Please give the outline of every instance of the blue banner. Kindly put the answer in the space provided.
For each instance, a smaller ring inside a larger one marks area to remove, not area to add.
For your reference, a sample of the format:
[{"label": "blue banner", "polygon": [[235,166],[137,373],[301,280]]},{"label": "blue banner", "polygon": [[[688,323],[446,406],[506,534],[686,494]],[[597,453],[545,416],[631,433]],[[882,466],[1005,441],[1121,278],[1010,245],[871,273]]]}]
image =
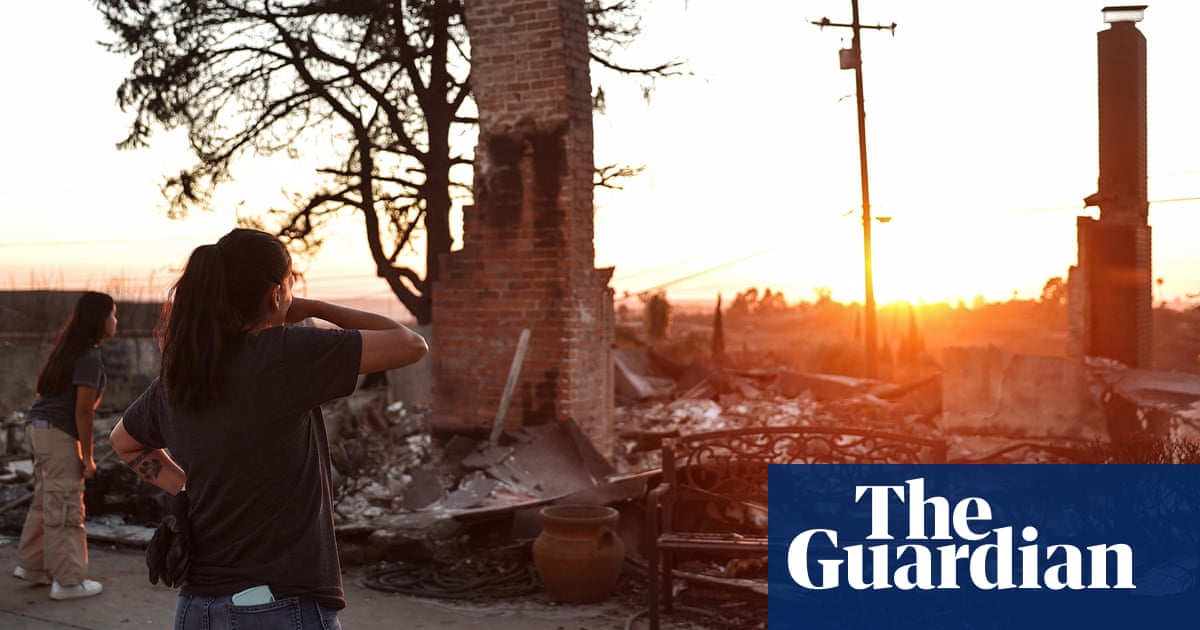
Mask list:
[{"label": "blue banner", "polygon": [[771,465],[769,481],[769,627],[774,630],[888,629],[953,630],[1200,628],[1200,465],[821,465]]}]

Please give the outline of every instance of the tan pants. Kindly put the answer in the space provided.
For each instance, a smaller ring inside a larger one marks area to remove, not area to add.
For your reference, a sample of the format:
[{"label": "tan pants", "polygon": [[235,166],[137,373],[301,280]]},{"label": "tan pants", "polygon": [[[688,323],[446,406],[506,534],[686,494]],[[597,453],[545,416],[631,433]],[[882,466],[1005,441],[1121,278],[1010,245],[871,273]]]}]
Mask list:
[{"label": "tan pants", "polygon": [[57,428],[38,428],[31,423],[26,426],[26,435],[32,451],[35,486],[35,494],[22,530],[18,552],[18,564],[28,570],[46,570],[60,585],[69,586],[80,584],[87,574],[88,560],[86,533],[84,527],[84,483],[81,451],[79,441]]}]

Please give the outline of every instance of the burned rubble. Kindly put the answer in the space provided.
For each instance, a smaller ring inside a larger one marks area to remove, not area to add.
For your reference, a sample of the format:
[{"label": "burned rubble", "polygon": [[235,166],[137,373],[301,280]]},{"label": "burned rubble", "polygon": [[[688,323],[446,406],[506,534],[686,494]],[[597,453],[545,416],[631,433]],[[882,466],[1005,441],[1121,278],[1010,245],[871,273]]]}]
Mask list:
[{"label": "burned rubble", "polygon": [[[794,371],[784,366],[748,370],[694,365],[672,372],[657,369],[651,351],[619,351],[614,453],[605,458],[572,422],[508,429],[493,443],[487,435],[439,434],[431,428],[429,407],[387,402],[385,389],[366,387],[324,409],[335,482],[335,523],[343,564],[368,566],[365,583],[373,588],[426,597],[481,599],[526,596],[541,589],[530,558],[529,545],[539,532],[538,509],[562,502],[607,504],[621,511],[620,537],[627,542],[627,573],[615,594],[638,608],[644,596],[646,567],[642,537],[646,494],[660,475],[659,450],[665,437],[759,427],[856,426],[944,440],[950,462],[1200,461],[1200,450],[1189,446],[1200,433],[1200,390],[1194,379],[1125,369],[1107,362],[1094,364],[1096,394],[1116,418],[1175,439],[1150,447],[1118,449],[1097,441],[949,431],[941,426],[943,397],[941,374],[928,374],[904,384]],[[109,452],[106,437],[116,417],[104,417],[97,422],[98,473],[86,492],[89,537],[111,544],[143,546],[168,503],[161,492],[141,482]],[[689,593],[721,608],[732,619],[742,610],[751,620],[764,602],[765,560],[750,558],[716,560],[699,556],[683,559],[677,567]],[[0,529],[17,535],[33,485],[23,438],[23,413],[9,414],[0,432],[5,464],[0,473]],[[716,510],[706,515],[722,527],[765,532],[765,516]]]}]

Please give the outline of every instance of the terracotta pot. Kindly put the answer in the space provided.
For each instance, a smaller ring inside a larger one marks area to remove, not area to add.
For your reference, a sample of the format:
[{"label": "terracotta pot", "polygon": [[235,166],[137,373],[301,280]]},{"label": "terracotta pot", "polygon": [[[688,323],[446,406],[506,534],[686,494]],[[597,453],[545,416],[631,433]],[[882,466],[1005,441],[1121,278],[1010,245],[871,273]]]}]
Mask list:
[{"label": "terracotta pot", "polygon": [[616,531],[619,515],[617,510],[607,506],[566,504],[546,507],[539,512],[543,530],[533,543],[532,551],[535,565],[548,593],[557,600],[567,603],[593,603],[604,600],[613,589],[621,573],[625,554],[624,545]]}]

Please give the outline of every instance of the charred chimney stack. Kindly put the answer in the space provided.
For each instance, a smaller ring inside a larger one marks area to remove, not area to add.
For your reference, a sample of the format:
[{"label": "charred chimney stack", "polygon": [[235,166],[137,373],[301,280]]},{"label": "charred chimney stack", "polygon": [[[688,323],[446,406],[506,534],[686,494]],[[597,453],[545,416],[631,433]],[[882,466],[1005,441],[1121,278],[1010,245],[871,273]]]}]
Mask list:
[{"label": "charred chimney stack", "polygon": [[1084,199],[1085,205],[1099,207],[1099,219],[1082,216],[1077,218],[1078,266],[1073,270],[1070,354],[1111,358],[1133,367],[1150,367],[1152,323],[1151,229],[1148,223],[1147,158],[1146,38],[1135,26],[1141,19],[1146,5],[1108,6],[1102,10],[1109,28],[1097,32],[1099,160],[1098,191]]}]

